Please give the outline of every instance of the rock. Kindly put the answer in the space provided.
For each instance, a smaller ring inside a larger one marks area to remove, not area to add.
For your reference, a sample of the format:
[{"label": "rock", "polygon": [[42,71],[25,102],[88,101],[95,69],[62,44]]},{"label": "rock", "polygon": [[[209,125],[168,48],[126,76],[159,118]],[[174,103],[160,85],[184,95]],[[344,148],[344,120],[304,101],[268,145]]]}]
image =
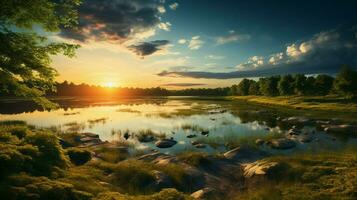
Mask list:
[{"label": "rock", "polygon": [[153,186],[157,191],[162,189],[165,188],[169,188],[174,187],[173,181],[172,180],[169,176],[162,172],[157,170],[154,170],[151,172],[154,177],[155,181],[153,184]]},{"label": "rock", "polygon": [[293,128],[289,130],[288,133],[290,135],[297,135],[301,134],[301,131],[295,128]]},{"label": "rock", "polygon": [[201,143],[194,145],[196,148],[205,148],[207,146],[204,144]]},{"label": "rock", "polygon": [[260,139],[256,139],[255,142],[255,144],[260,145],[262,145],[266,142],[264,140]]},{"label": "rock", "polygon": [[296,124],[307,125],[312,124],[313,121],[307,118],[303,117],[288,117],[290,118],[286,118],[281,121],[286,122],[292,124]]},{"label": "rock", "polygon": [[192,146],[193,145],[196,145],[200,143],[197,141],[191,141]]},{"label": "rock", "polygon": [[86,147],[99,145],[104,143],[99,137],[99,135],[97,134],[86,132],[84,133],[80,133],[74,137],[75,141],[79,143],[79,147],[80,146]]},{"label": "rock", "polygon": [[223,154],[226,159],[236,162],[240,162],[253,161],[260,159],[269,155],[267,152],[261,150],[255,149],[248,147],[237,147]]},{"label": "rock", "polygon": [[270,147],[277,149],[289,149],[295,147],[296,143],[293,140],[285,138],[281,138],[279,139],[274,139],[270,141],[269,142]]},{"label": "rock", "polygon": [[209,133],[209,131],[207,130],[201,131],[201,134],[204,135],[208,135]]},{"label": "rock", "polygon": [[127,132],[125,132],[123,136],[125,139],[126,140],[128,140],[130,136],[131,135]]},{"label": "rock", "polygon": [[244,175],[245,178],[250,178],[256,176],[260,176],[264,175],[271,176],[275,172],[282,167],[283,164],[277,162],[273,162],[264,160],[260,160],[255,162],[241,165],[243,166]]},{"label": "rock", "polygon": [[156,147],[161,148],[169,148],[175,145],[176,143],[177,145],[177,141],[176,141],[172,139],[162,139],[160,140],[155,143]]},{"label": "rock", "polygon": [[324,131],[328,133],[338,133],[338,134],[342,133],[351,134],[351,133],[353,134],[357,134],[357,125],[353,125],[346,124],[342,125],[328,125],[324,126]]},{"label": "rock", "polygon": [[205,187],[205,188],[199,190],[191,194],[190,196],[195,199],[204,200],[217,199],[221,199],[222,195],[222,194],[214,189],[209,187]]},{"label": "rock", "polygon": [[70,143],[60,138],[59,139],[59,143],[62,147],[62,148],[66,149],[65,148],[73,147],[74,146]]},{"label": "rock", "polygon": [[193,134],[192,134],[188,135],[187,134],[187,138],[193,138],[197,136]]},{"label": "rock", "polygon": [[299,140],[300,142],[307,143],[312,141],[313,139],[313,137],[309,135],[304,135],[300,137]]}]

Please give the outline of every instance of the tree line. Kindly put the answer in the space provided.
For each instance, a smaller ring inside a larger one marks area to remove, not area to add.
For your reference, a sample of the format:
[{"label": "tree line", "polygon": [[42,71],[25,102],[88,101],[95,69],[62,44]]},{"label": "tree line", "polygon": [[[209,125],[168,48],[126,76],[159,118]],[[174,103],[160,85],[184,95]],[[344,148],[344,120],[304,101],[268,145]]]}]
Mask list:
[{"label": "tree line", "polygon": [[231,86],[230,91],[229,90],[230,95],[254,95],[273,96],[302,95],[319,95],[338,94],[350,97],[356,96],[357,92],[357,71],[356,71],[346,66],[334,77],[328,75],[320,74],[316,76],[307,76],[303,74],[298,74],[292,75],[290,74],[259,78],[257,81],[249,79],[244,79],[238,84]]}]

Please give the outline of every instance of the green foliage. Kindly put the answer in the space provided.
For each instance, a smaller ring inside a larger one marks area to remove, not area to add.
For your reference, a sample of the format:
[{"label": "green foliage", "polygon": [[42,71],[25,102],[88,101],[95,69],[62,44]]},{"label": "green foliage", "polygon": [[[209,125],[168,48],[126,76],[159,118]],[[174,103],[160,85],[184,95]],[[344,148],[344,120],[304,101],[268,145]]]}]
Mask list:
[{"label": "green foliage", "polygon": [[249,94],[250,80],[247,79],[243,79],[238,85],[238,95],[243,95],[241,96],[247,95]]},{"label": "green foliage", "polygon": [[294,86],[293,84],[294,80],[292,76],[290,75],[284,75],[286,76],[282,76],[278,83],[278,88],[280,95],[290,95],[294,94]]},{"label": "green foliage", "polygon": [[91,151],[85,149],[75,148],[70,148],[66,150],[66,152],[68,155],[72,163],[74,163],[76,165],[82,165],[91,160],[92,156]]},{"label": "green foliage", "polygon": [[316,77],[315,82],[315,90],[316,94],[322,95],[326,95],[329,94],[331,89],[333,85],[334,78],[330,76],[321,74],[320,74]]},{"label": "green foliage", "polygon": [[49,199],[56,200],[69,200],[67,199],[76,200],[87,200],[91,199],[92,195],[88,193],[74,189],[73,185],[55,180],[51,180],[45,177],[33,177],[25,174],[11,175],[5,182],[0,182],[0,194],[1,198],[11,200],[34,200],[32,199],[41,200],[45,200]]},{"label": "green foliage", "polygon": [[46,108],[50,108],[56,105],[43,97],[47,91],[51,91],[55,89],[54,84],[54,79],[57,74],[56,70],[50,66],[52,55],[62,54],[70,57],[74,56],[74,50],[80,46],[62,43],[49,42],[45,36],[41,36],[33,31],[33,25],[35,24],[48,32],[57,31],[62,27],[69,27],[77,24],[77,12],[75,9],[79,4],[80,0],[54,1],[49,0],[27,1],[22,0],[18,1],[9,0],[11,1],[5,1],[0,4],[0,88],[1,94],[14,95],[34,100],[38,104]]},{"label": "green foliage", "polygon": [[341,93],[348,96],[353,97],[357,95],[357,71],[353,70],[350,68],[346,66],[344,66],[340,72],[339,75],[338,73],[334,82],[334,89],[337,91],[335,92]]},{"label": "green foliage", "polygon": [[280,80],[280,76],[274,76],[266,78],[261,78],[259,79],[259,83],[260,93],[267,96],[275,96],[279,94],[279,92],[277,88],[278,82]]}]

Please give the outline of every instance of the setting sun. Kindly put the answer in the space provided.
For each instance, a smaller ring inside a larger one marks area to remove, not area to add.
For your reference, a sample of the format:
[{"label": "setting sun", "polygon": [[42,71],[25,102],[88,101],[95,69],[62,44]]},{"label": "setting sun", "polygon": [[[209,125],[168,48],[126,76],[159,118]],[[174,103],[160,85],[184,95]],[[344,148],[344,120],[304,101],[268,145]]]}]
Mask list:
[{"label": "setting sun", "polygon": [[105,87],[112,88],[117,86],[117,84],[113,82],[107,82],[102,85]]}]

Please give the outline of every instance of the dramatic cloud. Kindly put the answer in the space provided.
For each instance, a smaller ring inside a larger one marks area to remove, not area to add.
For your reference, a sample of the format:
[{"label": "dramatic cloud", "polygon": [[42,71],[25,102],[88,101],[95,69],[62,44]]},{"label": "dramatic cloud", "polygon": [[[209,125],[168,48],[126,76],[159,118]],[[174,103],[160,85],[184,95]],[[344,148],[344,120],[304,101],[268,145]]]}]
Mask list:
[{"label": "dramatic cloud", "polygon": [[154,54],[156,52],[161,50],[170,43],[166,40],[154,40],[156,41],[147,42],[143,42],[136,45],[132,45],[128,47],[128,48],[134,52],[139,56],[143,56],[142,57]]},{"label": "dramatic cloud", "polygon": [[242,63],[237,66],[239,70],[225,73],[221,73],[198,71],[164,71],[158,74],[160,76],[183,77],[199,78],[222,79],[269,76],[272,75],[292,73],[303,73],[307,74],[320,73],[326,73],[333,74],[337,72],[342,64],[347,64],[354,68],[357,68],[357,44],[356,29],[344,29],[342,30],[334,30],[318,33],[308,40],[287,45],[285,52],[280,52],[267,57],[254,56],[248,59],[247,63]]},{"label": "dramatic cloud", "polygon": [[187,87],[200,86],[204,86],[208,84],[196,83],[167,83],[169,84],[164,84],[160,86],[167,86],[182,87]]},{"label": "dramatic cloud", "polygon": [[158,28],[166,31],[170,31],[171,25],[171,23],[167,22],[162,22],[158,24]]},{"label": "dramatic cloud", "polygon": [[207,59],[218,60],[224,59],[225,57],[226,56],[214,55],[210,55],[206,56]]},{"label": "dramatic cloud", "polygon": [[165,13],[166,11],[165,7],[163,6],[158,6],[157,8],[160,14],[161,13]]},{"label": "dramatic cloud", "polygon": [[188,48],[192,50],[197,50],[201,48],[204,43],[204,41],[200,39],[200,36],[195,36],[193,37],[192,37],[188,44]]},{"label": "dramatic cloud", "polygon": [[175,10],[178,8],[179,4],[175,2],[176,3],[173,3],[169,5],[170,9]]},{"label": "dramatic cloud", "polygon": [[[164,11],[164,9],[158,1],[140,0],[95,0],[85,0],[79,9],[79,24],[77,29],[63,29],[59,36],[84,42],[92,40],[97,41],[104,41],[121,43],[141,34],[145,36],[152,36],[153,30],[160,22],[160,16]],[[151,34],[147,34],[148,30]]]},{"label": "dramatic cloud", "polygon": [[252,37],[248,34],[239,34],[232,30],[230,30],[228,35],[219,37],[216,38],[216,45],[221,45],[234,42],[249,40]]}]

